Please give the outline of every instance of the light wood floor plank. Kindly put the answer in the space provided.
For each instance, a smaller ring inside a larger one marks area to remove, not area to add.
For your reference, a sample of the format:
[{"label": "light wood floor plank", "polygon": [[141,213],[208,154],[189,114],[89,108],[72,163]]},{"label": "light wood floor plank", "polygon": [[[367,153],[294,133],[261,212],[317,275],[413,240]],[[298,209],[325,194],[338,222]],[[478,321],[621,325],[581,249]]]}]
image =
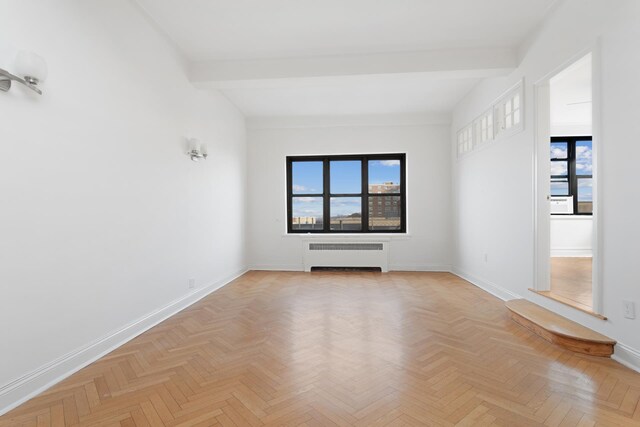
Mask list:
[{"label": "light wood floor plank", "polygon": [[577,354],[551,344],[510,320],[503,302],[449,273],[339,273],[251,272],[152,329],[0,418],[0,427],[11,426],[115,425],[120,426],[329,426],[478,426],[483,425],[542,426],[640,425],[640,375],[610,360]]}]

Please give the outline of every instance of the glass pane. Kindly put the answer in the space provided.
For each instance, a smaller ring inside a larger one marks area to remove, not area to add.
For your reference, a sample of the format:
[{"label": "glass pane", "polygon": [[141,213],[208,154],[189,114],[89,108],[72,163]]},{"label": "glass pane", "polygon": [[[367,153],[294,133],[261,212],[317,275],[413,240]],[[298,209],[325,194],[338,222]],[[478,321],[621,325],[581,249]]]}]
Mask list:
[{"label": "glass pane", "polygon": [[593,195],[592,186],[593,182],[592,178],[578,178],[578,213],[592,213],[593,207]]},{"label": "glass pane", "polygon": [[566,142],[552,142],[550,145],[550,159],[564,159],[568,158],[568,150]]},{"label": "glass pane", "polygon": [[293,197],[292,206],[292,226],[293,230],[323,230],[323,197]]},{"label": "glass pane", "polygon": [[552,176],[563,175],[567,176],[568,172],[568,162],[566,161],[551,161],[551,165],[550,170]]},{"label": "glass pane", "polygon": [[297,162],[292,162],[292,186],[293,194],[319,194],[323,193],[323,161],[299,161]]},{"label": "glass pane", "polygon": [[[400,193],[400,160],[376,160],[374,161],[369,161],[368,169],[369,191],[371,193]],[[463,147],[463,152],[469,151],[465,140]]]},{"label": "glass pane", "polygon": [[513,121],[514,125],[520,123],[520,110],[515,110],[513,114]]},{"label": "glass pane", "polygon": [[551,179],[550,192],[551,196],[569,196],[569,186],[568,179]]},{"label": "glass pane", "polygon": [[401,197],[397,196],[369,196],[369,230],[401,230]]},{"label": "glass pane", "polygon": [[362,184],[361,161],[330,161],[330,190],[331,194],[361,194],[362,190]]},{"label": "glass pane", "polygon": [[592,175],[592,140],[586,141],[576,141],[576,175]]},{"label": "glass pane", "polygon": [[330,200],[330,217],[331,215],[330,226],[331,230],[362,230],[361,197],[332,197]]}]

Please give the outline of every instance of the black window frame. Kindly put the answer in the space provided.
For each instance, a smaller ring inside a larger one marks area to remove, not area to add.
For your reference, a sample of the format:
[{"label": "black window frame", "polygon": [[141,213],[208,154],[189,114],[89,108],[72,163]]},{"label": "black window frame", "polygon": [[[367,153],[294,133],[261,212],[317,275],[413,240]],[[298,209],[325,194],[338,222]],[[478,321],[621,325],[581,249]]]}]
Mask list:
[{"label": "black window frame", "polygon": [[[576,155],[576,143],[582,141],[592,141],[593,148],[593,140],[592,136],[555,136],[550,138],[550,143],[567,143],[567,157],[551,159],[551,162],[567,162],[567,175],[550,175],[550,179],[568,179],[568,184],[569,194],[555,196],[559,197],[568,196],[573,196],[573,215],[583,215],[592,216],[593,212],[579,212],[578,208],[579,204],[578,199],[578,183],[579,179],[593,179],[593,174],[585,175],[584,174],[578,175],[576,165],[577,158]],[[566,216],[566,214],[551,214],[553,215]]]},{"label": "black window frame", "polygon": [[[395,153],[391,154],[328,155],[298,156],[286,156],[287,213],[287,232],[291,234],[385,234],[389,233],[400,234],[406,233],[407,214],[406,209],[406,153]],[[400,197],[400,228],[396,230],[369,230],[369,197],[393,196]],[[368,170],[368,164],[370,160],[374,161],[383,160],[398,160],[400,164],[400,191],[396,193],[369,193]],[[331,197],[361,197],[361,222],[362,226],[360,230],[331,230],[330,211]],[[360,193],[348,194],[330,193],[330,161],[361,161],[361,188]],[[302,162],[305,161],[323,161],[323,192],[311,194],[293,194],[292,166],[294,162]],[[323,201],[323,228],[318,230],[302,229],[293,229],[293,197],[320,197]]]}]

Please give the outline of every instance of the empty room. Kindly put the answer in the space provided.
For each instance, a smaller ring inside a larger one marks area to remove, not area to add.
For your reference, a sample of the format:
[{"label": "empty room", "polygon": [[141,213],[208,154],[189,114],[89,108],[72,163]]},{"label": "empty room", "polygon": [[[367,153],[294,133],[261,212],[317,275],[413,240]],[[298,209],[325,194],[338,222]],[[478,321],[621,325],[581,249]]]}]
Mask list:
[{"label": "empty room", "polygon": [[623,0],[0,0],[0,426],[640,426],[640,250],[640,181],[635,173],[640,157],[640,1]]}]

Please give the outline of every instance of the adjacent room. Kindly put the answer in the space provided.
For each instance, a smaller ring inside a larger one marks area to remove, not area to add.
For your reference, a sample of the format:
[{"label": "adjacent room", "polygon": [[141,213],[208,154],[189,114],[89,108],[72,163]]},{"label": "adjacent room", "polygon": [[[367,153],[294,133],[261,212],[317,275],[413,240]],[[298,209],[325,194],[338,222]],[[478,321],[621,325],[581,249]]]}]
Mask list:
[{"label": "adjacent room", "polygon": [[640,426],[640,348],[638,258],[640,191],[635,175],[640,147],[634,140],[640,133],[640,2],[633,0],[324,0],[0,0],[0,426]]}]

